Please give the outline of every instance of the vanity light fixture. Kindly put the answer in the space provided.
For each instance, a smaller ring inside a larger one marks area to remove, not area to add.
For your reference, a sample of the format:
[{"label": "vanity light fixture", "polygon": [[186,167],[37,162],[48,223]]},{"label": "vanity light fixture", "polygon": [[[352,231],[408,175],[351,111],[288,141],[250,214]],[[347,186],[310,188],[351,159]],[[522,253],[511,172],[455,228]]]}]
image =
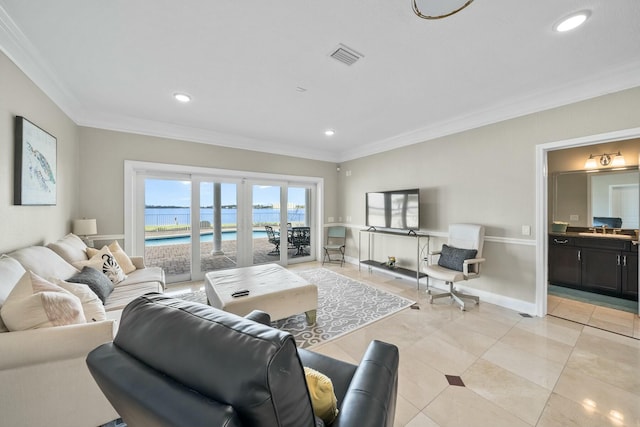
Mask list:
[{"label": "vanity light fixture", "polygon": [[[620,151],[616,153],[604,153],[601,155],[599,155],[600,159],[599,161],[600,165],[605,166],[620,167],[624,167],[626,164],[625,160]],[[598,163],[596,160],[597,155],[591,154],[585,163],[585,169],[595,169],[598,167]],[[612,156],[614,156],[612,160]]]},{"label": "vanity light fixture", "polygon": [[325,131],[325,135],[327,136],[331,136],[335,135],[335,131],[332,129],[328,129]]},{"label": "vanity light fixture", "polygon": [[182,103],[187,103],[191,101],[191,96],[185,93],[178,92],[173,95],[176,100]]},{"label": "vanity light fixture", "polygon": [[561,20],[553,27],[555,31],[560,32],[565,32],[570,31],[578,27],[586,22],[590,15],[590,11],[584,10],[573,14],[566,17]]}]

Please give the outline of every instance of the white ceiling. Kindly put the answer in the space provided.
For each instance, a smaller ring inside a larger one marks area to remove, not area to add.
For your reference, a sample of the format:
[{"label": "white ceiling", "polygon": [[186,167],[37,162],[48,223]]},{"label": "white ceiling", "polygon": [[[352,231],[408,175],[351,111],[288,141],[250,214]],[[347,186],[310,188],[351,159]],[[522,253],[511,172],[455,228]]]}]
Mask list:
[{"label": "white ceiling", "polygon": [[[229,0],[55,0],[0,0],[0,48],[79,125],[140,133],[323,160],[339,162],[541,110],[640,85],[640,0],[478,0],[461,12],[444,20],[426,21],[413,14],[410,0],[241,1]],[[555,33],[551,28],[561,17],[586,8],[592,15],[585,25],[570,33]],[[365,56],[350,67],[328,57],[341,42]],[[188,92],[194,99],[190,104],[178,104],[171,96],[176,91]],[[323,135],[326,128],[336,129],[333,138]]]}]

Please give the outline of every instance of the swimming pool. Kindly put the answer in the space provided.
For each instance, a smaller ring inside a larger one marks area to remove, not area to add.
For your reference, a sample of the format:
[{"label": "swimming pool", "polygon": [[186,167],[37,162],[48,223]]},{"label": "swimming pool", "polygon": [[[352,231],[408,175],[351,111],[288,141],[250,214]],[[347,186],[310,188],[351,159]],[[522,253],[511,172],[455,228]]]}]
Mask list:
[{"label": "swimming pool", "polygon": [[[170,236],[159,238],[155,238],[145,239],[145,246],[159,246],[177,244],[187,244],[191,242],[191,237],[182,235],[180,236]],[[237,231],[223,231],[221,234],[221,240],[225,241],[232,240],[237,240]],[[213,242],[213,233],[203,233],[201,235],[200,242]],[[266,238],[267,236],[266,231],[254,230],[253,233],[253,238]]]}]

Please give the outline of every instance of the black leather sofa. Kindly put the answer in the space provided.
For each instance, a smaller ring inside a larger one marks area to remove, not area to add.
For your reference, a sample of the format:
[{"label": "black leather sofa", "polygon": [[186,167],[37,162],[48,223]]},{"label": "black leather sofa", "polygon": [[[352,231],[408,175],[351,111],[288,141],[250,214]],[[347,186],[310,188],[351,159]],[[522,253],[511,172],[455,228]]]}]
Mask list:
[{"label": "black leather sofa", "polygon": [[290,334],[271,327],[267,313],[255,311],[244,318],[204,305],[171,298],[161,294],[147,294],[131,302],[124,310],[117,335],[112,343],[103,344],[88,355],[87,362],[90,371],[106,396],[129,427],[153,426],[157,427],[240,426],[261,427],[313,427],[317,425],[305,379],[303,365],[324,373],[332,380],[340,412],[332,425],[338,427],[354,426],[363,427],[393,426],[397,393],[399,352],[396,346],[378,341],[372,341],[358,366],[298,348]]}]

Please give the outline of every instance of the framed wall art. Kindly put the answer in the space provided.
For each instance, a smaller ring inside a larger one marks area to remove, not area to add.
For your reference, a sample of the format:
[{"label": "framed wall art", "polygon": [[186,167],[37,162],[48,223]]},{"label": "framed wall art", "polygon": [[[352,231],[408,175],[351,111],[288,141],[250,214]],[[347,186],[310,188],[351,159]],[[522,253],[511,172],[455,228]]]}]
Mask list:
[{"label": "framed wall art", "polygon": [[57,177],[57,142],[56,138],[21,116],[15,116],[15,154],[14,177],[14,205],[56,205],[57,189],[56,183]]}]

